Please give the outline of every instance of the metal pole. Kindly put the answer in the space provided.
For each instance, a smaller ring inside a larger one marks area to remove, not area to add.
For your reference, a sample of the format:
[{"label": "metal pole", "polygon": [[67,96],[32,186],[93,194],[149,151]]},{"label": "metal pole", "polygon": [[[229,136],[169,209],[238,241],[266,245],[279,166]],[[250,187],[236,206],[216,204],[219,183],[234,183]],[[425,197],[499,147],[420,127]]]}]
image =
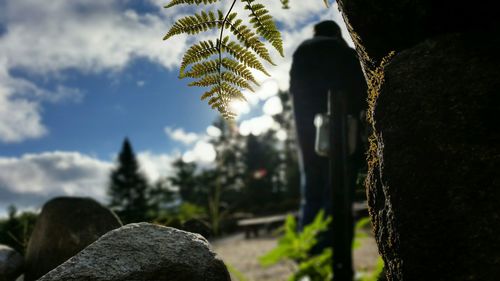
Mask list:
[{"label": "metal pole", "polygon": [[351,188],[350,183],[350,171],[348,163],[347,146],[347,102],[345,93],[341,92],[333,93],[329,90],[328,99],[328,107],[330,122],[330,185],[332,189],[332,212],[333,218],[332,222],[333,236],[333,272],[335,281],[352,281],[353,277],[352,260],[352,246],[353,228]]}]

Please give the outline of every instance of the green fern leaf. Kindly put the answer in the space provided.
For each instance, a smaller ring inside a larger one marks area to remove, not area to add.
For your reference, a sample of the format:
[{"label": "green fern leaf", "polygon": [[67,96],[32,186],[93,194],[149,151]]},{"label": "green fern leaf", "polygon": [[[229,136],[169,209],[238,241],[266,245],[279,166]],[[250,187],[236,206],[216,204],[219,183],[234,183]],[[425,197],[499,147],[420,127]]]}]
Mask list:
[{"label": "green fern leaf", "polygon": [[217,60],[205,61],[198,63],[193,65],[190,70],[184,73],[184,77],[197,78],[201,77],[208,74],[217,73],[220,69],[220,64],[218,58]]},{"label": "green fern leaf", "polygon": [[195,13],[194,16],[187,16],[183,18],[178,19],[170,29],[164,37],[163,40],[169,39],[172,36],[184,33],[191,34],[195,34],[206,31],[210,29],[221,28],[223,23],[224,19],[222,11],[218,10],[217,13],[217,17],[214,12],[210,11],[208,13],[204,11],[200,13]]},{"label": "green fern leaf", "polygon": [[269,62],[270,64],[275,65],[275,64],[272,60],[268,50],[258,37],[248,26],[240,23],[244,22],[240,19],[233,20],[236,18],[236,12],[228,16],[225,27],[229,29],[244,46],[251,49],[258,55],[263,59]]},{"label": "green fern leaf", "polygon": [[225,69],[234,73],[246,80],[251,81],[258,86],[259,84],[249,69],[244,65],[235,60],[226,57],[222,59],[222,63],[221,64]]},{"label": "green fern leaf", "polygon": [[235,85],[241,88],[245,88],[253,92],[254,90],[251,86],[246,80],[230,71],[226,71],[221,73],[220,77],[222,81],[225,81]]},{"label": "green fern leaf", "polygon": [[259,85],[255,78],[249,69],[244,65],[235,60],[226,57],[222,59],[222,63],[220,63],[218,59],[209,61],[204,61],[193,65],[190,70],[184,73],[184,77],[197,78],[201,77],[208,74],[218,73],[222,67],[240,77],[248,81],[251,81],[257,85]]},{"label": "green fern leaf", "polygon": [[254,91],[248,82],[244,79],[238,76],[233,73],[228,71],[225,71],[220,74],[211,74],[203,76],[202,78],[196,81],[190,83],[187,85],[191,86],[208,87],[208,86],[217,85],[221,84],[221,81],[226,81],[224,82],[230,83],[242,88],[245,88],[251,91]]},{"label": "green fern leaf", "polygon": [[190,4],[190,5],[194,4],[198,5],[203,4],[209,4],[214,3],[220,1],[218,0],[172,0],[169,4],[165,5],[164,8],[168,8],[181,4]]},{"label": "green fern leaf", "polygon": [[[283,45],[281,37],[271,16],[262,4],[255,3],[255,0],[234,0],[226,14],[220,10],[214,11],[203,11],[178,19],[164,36],[164,40],[180,34],[196,34],[214,29],[220,30],[220,39],[226,30],[234,35],[235,40],[230,40],[230,36],[226,36],[222,39],[202,41],[191,46],[185,53],[182,59],[179,77],[184,78],[188,77],[198,79],[188,84],[189,86],[210,87],[201,97],[202,101],[208,99],[208,103],[212,108],[216,109],[226,118],[230,119],[235,117],[229,106],[230,102],[236,99],[245,100],[242,89],[253,91],[251,84],[259,85],[250,68],[258,70],[269,76],[260,60],[264,60],[274,65],[266,45],[261,40],[262,38],[267,41],[283,56]],[[245,8],[250,12],[250,26],[243,24],[243,20],[235,13],[231,12],[236,2],[241,2],[245,4]],[[166,8],[182,4],[195,5],[216,3],[220,0],[170,0]],[[281,0],[284,5],[289,2]]]},{"label": "green fern leaf", "polygon": [[223,95],[227,95],[231,97],[232,98],[244,101],[246,101],[246,99],[242,92],[237,88],[229,84],[230,83],[223,82],[221,85],[221,90],[223,93]]},{"label": "green fern leaf", "polygon": [[242,92],[237,88],[233,86],[226,82],[221,82],[223,83],[214,86],[208,91],[206,92],[201,96],[201,100],[204,100],[215,95],[221,96],[226,96],[232,98],[238,99],[244,101],[246,101],[246,99]]},{"label": "green fern leaf", "polygon": [[209,74],[211,75],[207,75],[196,81],[194,81],[188,84],[188,86],[208,87],[208,86],[217,85],[219,84],[220,80],[220,75],[218,74]]},{"label": "green fern leaf", "polygon": [[211,39],[206,41],[202,41],[197,44],[195,44],[188,49],[183,57],[181,64],[180,71],[180,78],[184,78],[184,70],[190,65],[208,58],[218,53],[219,49],[216,42],[215,44]]},{"label": "green fern leaf", "polygon": [[271,75],[266,71],[264,67],[256,56],[250,51],[246,48],[234,41],[229,41],[229,37],[225,37],[222,42],[221,47],[221,52],[227,52],[237,60],[243,64],[247,66],[258,70],[269,76]]},{"label": "green fern leaf", "polygon": [[250,21],[258,34],[271,43],[272,46],[279,52],[282,57],[284,56],[283,46],[283,42],[281,38],[281,35],[276,26],[272,17],[262,4],[252,4],[256,0],[242,0],[246,2],[245,9],[250,11]]}]

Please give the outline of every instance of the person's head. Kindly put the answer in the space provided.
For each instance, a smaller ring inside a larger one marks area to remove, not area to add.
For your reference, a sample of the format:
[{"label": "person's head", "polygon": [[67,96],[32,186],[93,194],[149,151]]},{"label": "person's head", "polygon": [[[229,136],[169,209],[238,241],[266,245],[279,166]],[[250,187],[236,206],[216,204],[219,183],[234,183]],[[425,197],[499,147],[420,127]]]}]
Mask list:
[{"label": "person's head", "polygon": [[333,21],[329,20],[325,21],[323,21],[319,23],[314,26],[314,37],[318,36],[337,37],[341,37],[341,30],[339,26]]}]

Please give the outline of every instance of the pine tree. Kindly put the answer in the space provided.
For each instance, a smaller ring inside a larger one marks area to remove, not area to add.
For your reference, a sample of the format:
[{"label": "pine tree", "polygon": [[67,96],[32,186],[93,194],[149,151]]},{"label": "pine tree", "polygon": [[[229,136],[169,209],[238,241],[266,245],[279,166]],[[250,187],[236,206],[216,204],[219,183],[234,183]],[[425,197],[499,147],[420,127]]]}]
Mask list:
[{"label": "pine tree", "polygon": [[119,155],[117,168],[111,172],[108,194],[110,197],[110,207],[116,211],[124,223],[129,223],[143,221],[147,219],[148,206],[147,201],[147,195],[149,187],[148,183],[145,177],[140,171],[140,167],[129,141],[126,137],[123,143],[122,149]]},{"label": "pine tree", "polygon": [[185,162],[180,158],[173,162],[174,174],[168,178],[169,181],[172,186],[179,188],[179,193],[181,198],[183,202],[187,202],[199,205],[203,205],[206,201],[207,191],[199,186],[196,172],[197,170],[197,166],[195,162],[189,163]]}]

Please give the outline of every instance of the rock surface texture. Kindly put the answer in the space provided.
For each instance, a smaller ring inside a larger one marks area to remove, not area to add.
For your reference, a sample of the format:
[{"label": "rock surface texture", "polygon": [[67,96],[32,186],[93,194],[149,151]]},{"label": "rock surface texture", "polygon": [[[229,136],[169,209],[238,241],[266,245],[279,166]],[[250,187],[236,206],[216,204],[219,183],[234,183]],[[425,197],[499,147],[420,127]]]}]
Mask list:
[{"label": "rock surface texture", "polygon": [[7,281],[16,280],[17,277],[22,274],[24,262],[23,256],[10,247],[5,245],[0,245],[0,281]]},{"label": "rock surface texture", "polygon": [[36,280],[68,259],[73,256],[107,232],[121,226],[119,219],[109,210],[90,198],[82,198],[60,197],[51,200],[44,205],[36,224],[28,245],[26,255],[26,263],[25,280],[28,281]]},{"label": "rock surface texture", "polygon": [[[379,180],[383,183],[373,192],[379,192],[378,196],[371,197],[371,204],[375,209],[375,226],[380,249],[390,260],[391,273],[397,273],[395,280],[498,280],[500,273],[500,223],[500,192],[500,150],[500,127],[497,115],[500,111],[498,100],[500,85],[500,58],[492,59],[488,56],[500,46],[500,38],[485,39],[485,35],[453,34],[432,39],[396,55],[385,68],[385,82],[382,88],[375,113],[377,137],[383,145],[380,151],[384,156]],[[481,45],[475,44],[482,39]]]},{"label": "rock surface texture", "polygon": [[[418,1],[404,0],[337,0],[361,59],[370,88],[372,126],[374,131],[372,138],[369,176],[367,180],[369,206],[378,246],[387,267],[387,278],[392,281],[477,280],[496,281],[500,275],[500,177],[500,140],[499,111],[500,61],[498,53],[500,42],[500,18],[495,15],[494,1],[477,3],[446,0],[441,1],[427,0]],[[397,52],[384,68],[378,68],[383,59],[392,51]]]},{"label": "rock surface texture", "polygon": [[495,10],[495,1],[483,2],[479,4],[470,4],[469,2],[453,0],[421,0],[417,1],[413,0],[338,0],[339,7],[342,11],[349,30],[352,36],[356,37],[355,41],[357,50],[366,53],[369,57],[361,57],[364,64],[369,67],[377,66],[386,55],[393,51],[398,52],[411,47],[429,38],[448,33],[494,30],[499,27],[499,20]]},{"label": "rock surface texture", "polygon": [[187,280],[198,281],[230,281],[229,274],[224,264],[209,248],[208,242],[200,235],[166,227],[145,223],[137,223],[124,226],[108,233],[79,253],[41,278],[40,281],[59,280],[93,280],[97,281],[104,280],[108,281],[129,280],[154,280],[183,281]]}]

